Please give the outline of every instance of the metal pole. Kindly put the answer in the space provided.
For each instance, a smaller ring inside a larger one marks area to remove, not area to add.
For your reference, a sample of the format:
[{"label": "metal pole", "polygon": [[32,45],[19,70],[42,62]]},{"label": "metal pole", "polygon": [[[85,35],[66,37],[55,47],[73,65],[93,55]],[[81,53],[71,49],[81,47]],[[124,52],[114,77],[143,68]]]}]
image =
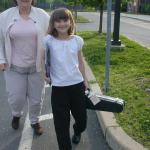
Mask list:
[{"label": "metal pole", "polygon": [[4,3],[4,11],[6,9],[5,0],[3,1]]},{"label": "metal pole", "polygon": [[107,39],[106,43],[107,41],[106,46],[106,56],[105,63],[106,61],[105,70],[105,85],[104,90],[105,88],[105,93],[107,93],[109,89],[109,75],[110,61],[110,56],[111,42],[111,14],[112,0],[107,0]]},{"label": "metal pole", "polygon": [[120,46],[121,45],[121,41],[119,39],[120,23],[120,14],[121,4],[121,0],[116,0],[115,3],[115,10],[114,23],[114,27],[113,36],[112,45],[115,45]]}]

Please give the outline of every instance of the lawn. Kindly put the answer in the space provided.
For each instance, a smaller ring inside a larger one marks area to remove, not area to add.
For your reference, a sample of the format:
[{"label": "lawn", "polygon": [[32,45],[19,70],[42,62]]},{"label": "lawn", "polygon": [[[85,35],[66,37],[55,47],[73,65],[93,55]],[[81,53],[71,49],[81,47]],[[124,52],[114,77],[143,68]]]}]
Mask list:
[{"label": "lawn", "polygon": [[[124,99],[126,103],[126,107],[124,112],[119,114],[115,114],[117,121],[125,131],[129,135],[138,142],[142,144],[146,147],[150,149],[150,93],[146,92],[146,88],[150,88],[150,49],[141,46],[135,42],[130,40],[125,37],[121,36],[121,42],[127,46],[123,49],[114,49],[116,48],[111,49],[110,68],[110,89],[107,95],[118,97]],[[97,32],[81,32],[77,33],[84,38],[85,44],[83,50],[84,55],[86,60],[90,66],[102,90],[104,85],[105,67],[105,49],[106,35],[104,34],[99,35]]]},{"label": "lawn", "polygon": [[87,23],[92,22],[90,21],[86,18],[82,16],[77,15],[77,23]]}]

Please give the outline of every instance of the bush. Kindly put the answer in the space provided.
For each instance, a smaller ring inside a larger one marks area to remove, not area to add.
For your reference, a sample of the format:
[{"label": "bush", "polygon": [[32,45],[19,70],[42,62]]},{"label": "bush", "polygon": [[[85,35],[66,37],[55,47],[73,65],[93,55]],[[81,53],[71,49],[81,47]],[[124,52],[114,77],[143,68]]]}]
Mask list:
[{"label": "bush", "polygon": [[13,6],[13,2],[11,1],[0,1],[0,11],[3,11]]},{"label": "bush", "polygon": [[150,4],[144,4],[140,6],[140,13],[146,14],[150,14]]},{"label": "bush", "polygon": [[121,12],[127,12],[127,1],[123,2],[122,1],[121,8]]}]

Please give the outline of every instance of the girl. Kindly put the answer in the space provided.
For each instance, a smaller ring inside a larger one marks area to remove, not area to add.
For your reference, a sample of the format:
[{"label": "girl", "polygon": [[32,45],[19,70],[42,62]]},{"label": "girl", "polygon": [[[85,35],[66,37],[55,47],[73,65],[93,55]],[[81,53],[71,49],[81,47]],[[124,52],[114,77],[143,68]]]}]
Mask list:
[{"label": "girl", "polygon": [[80,142],[81,133],[85,130],[87,117],[86,116],[86,110],[84,96],[84,92],[88,85],[87,80],[85,76],[84,64],[83,63],[81,50],[84,42],[82,38],[74,34],[74,26],[75,28],[73,17],[71,13],[68,9],[63,8],[57,9],[52,13],[49,25],[49,35],[45,36],[44,42],[46,46],[50,53],[50,60],[48,55],[46,62],[50,61],[50,75],[52,87],[52,91],[51,100],[53,114],[54,118],[54,122],[59,148],[61,150],[70,150],[72,149],[69,130],[70,126],[70,110],[75,120],[73,127],[74,131],[74,134],[72,138],[72,142],[76,144]]}]

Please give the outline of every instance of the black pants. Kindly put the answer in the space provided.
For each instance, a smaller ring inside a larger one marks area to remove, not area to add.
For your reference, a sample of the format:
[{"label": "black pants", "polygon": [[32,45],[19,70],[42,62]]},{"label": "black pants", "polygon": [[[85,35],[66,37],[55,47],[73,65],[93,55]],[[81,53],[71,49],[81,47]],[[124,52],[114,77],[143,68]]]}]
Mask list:
[{"label": "black pants", "polygon": [[87,117],[86,112],[84,90],[84,86],[83,82],[81,83],[69,86],[61,87],[52,86],[52,96],[51,98],[52,108],[54,119],[54,124],[56,132],[57,139],[59,147],[60,150],[70,150],[72,149],[70,137],[70,111],[71,111],[73,118],[74,116],[75,122],[73,126],[74,131],[77,135],[84,131],[86,129],[86,125]]}]

